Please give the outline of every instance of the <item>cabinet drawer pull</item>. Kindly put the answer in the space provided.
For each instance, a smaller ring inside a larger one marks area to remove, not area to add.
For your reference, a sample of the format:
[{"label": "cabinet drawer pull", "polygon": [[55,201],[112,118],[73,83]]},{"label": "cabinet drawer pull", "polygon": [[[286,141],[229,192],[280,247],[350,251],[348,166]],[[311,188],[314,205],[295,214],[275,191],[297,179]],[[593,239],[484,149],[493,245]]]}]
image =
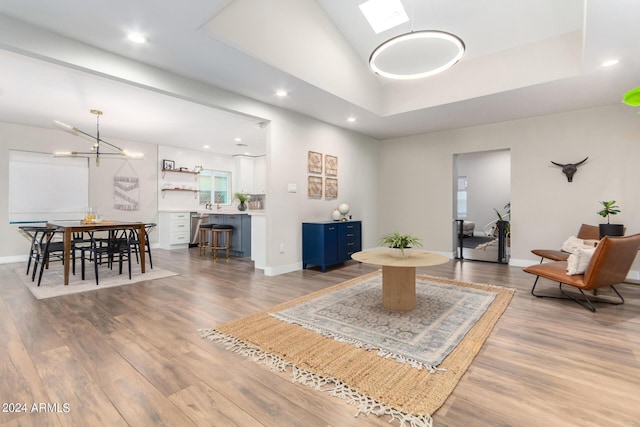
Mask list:
[{"label": "cabinet drawer pull", "polygon": [[335,227],[329,227],[328,230],[330,231],[335,230]]},{"label": "cabinet drawer pull", "polygon": [[355,235],[353,233],[349,233],[348,232],[347,237],[352,237]]},{"label": "cabinet drawer pull", "polygon": [[347,246],[352,246],[355,244],[353,243],[347,243]]},{"label": "cabinet drawer pull", "polygon": [[347,228],[354,228],[354,226],[352,225],[347,225]]}]

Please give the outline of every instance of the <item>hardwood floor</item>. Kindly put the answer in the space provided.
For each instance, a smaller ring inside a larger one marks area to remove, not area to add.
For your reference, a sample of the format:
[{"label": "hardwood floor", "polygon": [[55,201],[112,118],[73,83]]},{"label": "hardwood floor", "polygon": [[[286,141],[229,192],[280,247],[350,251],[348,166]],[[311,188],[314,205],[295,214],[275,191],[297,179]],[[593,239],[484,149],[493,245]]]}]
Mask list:
[{"label": "hardwood floor", "polygon": [[[154,265],[180,273],[174,277],[39,301],[16,279],[15,264],[0,265],[0,390],[2,405],[0,424],[17,426],[144,425],[191,426],[388,426],[387,418],[361,415],[355,418],[356,409],[341,400],[290,381],[288,374],[277,373],[200,338],[198,331],[376,270],[353,261],[325,273],[312,269],[269,278],[256,271],[248,259],[212,262],[210,257],[200,257],[196,248],[186,251],[154,251]],[[528,293],[534,278],[517,268],[488,263],[451,261],[443,266],[417,269],[421,273],[474,282],[504,285],[517,289],[514,299],[452,395],[434,417],[434,426],[640,426],[640,286],[622,285],[618,288],[627,300],[623,306],[598,305],[597,313],[591,313],[573,302],[534,298]],[[556,290],[554,285],[544,281],[542,289]]]}]

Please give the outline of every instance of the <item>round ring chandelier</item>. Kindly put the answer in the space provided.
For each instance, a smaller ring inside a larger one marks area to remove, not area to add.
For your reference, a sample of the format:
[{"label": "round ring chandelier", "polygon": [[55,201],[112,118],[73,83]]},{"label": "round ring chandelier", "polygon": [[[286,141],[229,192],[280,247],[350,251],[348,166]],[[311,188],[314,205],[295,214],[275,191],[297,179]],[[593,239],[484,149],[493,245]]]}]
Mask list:
[{"label": "round ring chandelier", "polygon": [[461,59],[465,51],[465,44],[460,38],[453,34],[447,32],[435,30],[422,30],[403,34],[390,39],[378,46],[372,53],[369,59],[370,68],[376,73],[384,77],[392,79],[416,79],[431,76],[449,69]]}]

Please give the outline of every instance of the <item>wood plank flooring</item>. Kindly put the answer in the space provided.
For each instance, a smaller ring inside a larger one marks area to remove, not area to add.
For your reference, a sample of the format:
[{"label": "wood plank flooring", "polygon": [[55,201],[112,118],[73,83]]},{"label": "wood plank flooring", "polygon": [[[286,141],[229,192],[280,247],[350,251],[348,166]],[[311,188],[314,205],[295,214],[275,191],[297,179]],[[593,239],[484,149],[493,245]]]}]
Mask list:
[{"label": "wood plank flooring", "polygon": [[[154,252],[154,264],[181,274],[174,277],[39,301],[22,285],[14,272],[16,264],[0,265],[0,395],[1,399],[0,425],[15,426],[303,426],[388,426],[388,419],[362,415],[355,417],[357,410],[345,402],[308,387],[292,383],[287,373],[276,373],[199,337],[199,331],[375,270],[372,266],[351,262],[323,273],[313,268],[270,278],[255,270],[249,259],[213,260],[193,250]],[[467,281],[511,286],[518,292],[453,394],[434,416],[434,426],[640,426],[640,286],[628,284],[618,286],[627,301],[623,306],[598,305],[595,315],[571,301],[536,299],[528,293],[534,278],[517,268],[488,263],[451,261],[446,265],[417,269],[421,273]],[[553,283],[543,281],[541,289],[557,290]]]}]

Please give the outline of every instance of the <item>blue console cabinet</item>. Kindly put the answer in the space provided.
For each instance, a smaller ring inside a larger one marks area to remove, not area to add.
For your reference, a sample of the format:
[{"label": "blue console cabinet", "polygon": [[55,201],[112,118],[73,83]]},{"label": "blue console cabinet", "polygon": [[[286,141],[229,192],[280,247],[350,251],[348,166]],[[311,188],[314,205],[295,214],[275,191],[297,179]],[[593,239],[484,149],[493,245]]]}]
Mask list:
[{"label": "blue console cabinet", "polygon": [[302,250],[303,264],[303,268],[306,269],[308,265],[316,265],[321,267],[322,272],[326,271],[327,266],[345,262],[351,259],[352,254],[361,250],[362,246],[361,239],[361,221],[350,221],[340,222],[333,221],[329,222],[306,222],[302,224],[302,234],[303,246]]}]

